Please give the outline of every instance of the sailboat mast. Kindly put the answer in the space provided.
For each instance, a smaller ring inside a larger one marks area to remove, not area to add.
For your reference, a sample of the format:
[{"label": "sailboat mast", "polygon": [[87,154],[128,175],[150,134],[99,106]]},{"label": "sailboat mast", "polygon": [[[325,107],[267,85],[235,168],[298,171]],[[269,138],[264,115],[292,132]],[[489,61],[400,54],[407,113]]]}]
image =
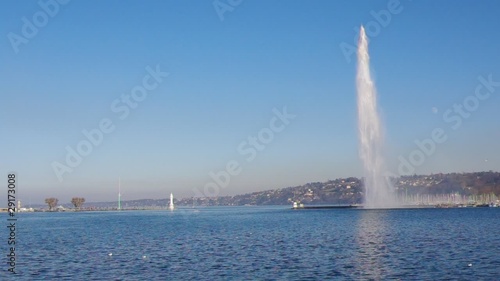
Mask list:
[{"label": "sailboat mast", "polygon": [[118,188],[119,189],[118,196],[118,210],[121,210],[121,180],[119,177],[119,181]]}]

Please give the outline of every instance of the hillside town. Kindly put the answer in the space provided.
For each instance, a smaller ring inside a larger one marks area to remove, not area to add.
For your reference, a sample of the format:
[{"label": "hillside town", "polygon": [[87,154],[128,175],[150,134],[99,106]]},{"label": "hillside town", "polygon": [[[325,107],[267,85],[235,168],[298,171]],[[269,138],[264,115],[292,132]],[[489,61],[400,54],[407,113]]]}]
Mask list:
[{"label": "hillside town", "polygon": [[[399,202],[405,205],[463,206],[500,206],[500,172],[487,171],[487,172],[435,174],[427,175],[414,175],[388,179],[395,189]],[[175,206],[186,207],[215,206],[246,206],[269,205],[291,205],[295,202],[306,205],[347,205],[362,204],[364,192],[361,178],[350,177],[320,182],[314,182],[292,187],[280,188],[230,196],[174,198]],[[169,204],[169,199],[146,199],[122,201],[119,207],[116,202],[93,202],[85,203],[85,198],[73,198],[71,202],[59,204],[57,198],[46,198],[47,205],[18,206],[18,210],[23,211],[87,211],[116,210],[165,209]]]},{"label": "hillside town", "polygon": [[[437,174],[404,176],[387,180],[393,185],[400,202],[411,205],[430,205],[451,203],[464,204],[481,204],[496,203],[500,197],[500,173],[491,171],[487,172]],[[178,204],[185,205],[221,206],[256,205],[290,205],[294,202],[299,202],[310,205],[331,204],[361,204],[363,199],[363,190],[360,178],[350,177],[321,182],[308,183],[303,185],[232,196],[192,198],[180,199]]]}]

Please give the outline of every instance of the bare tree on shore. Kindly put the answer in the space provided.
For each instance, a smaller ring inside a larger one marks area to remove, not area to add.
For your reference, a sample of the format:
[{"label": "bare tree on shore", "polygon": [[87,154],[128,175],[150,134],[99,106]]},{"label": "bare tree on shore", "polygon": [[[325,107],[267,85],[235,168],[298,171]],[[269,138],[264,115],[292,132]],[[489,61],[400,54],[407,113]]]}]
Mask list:
[{"label": "bare tree on shore", "polygon": [[71,201],[71,202],[74,206],[76,209],[80,209],[83,204],[84,202],[85,204],[85,198],[81,197],[73,197]]},{"label": "bare tree on shore", "polygon": [[58,199],[56,198],[50,197],[52,198],[49,198],[45,199],[45,203],[47,203],[49,207],[49,211],[52,211],[54,207],[56,207],[58,203]]}]

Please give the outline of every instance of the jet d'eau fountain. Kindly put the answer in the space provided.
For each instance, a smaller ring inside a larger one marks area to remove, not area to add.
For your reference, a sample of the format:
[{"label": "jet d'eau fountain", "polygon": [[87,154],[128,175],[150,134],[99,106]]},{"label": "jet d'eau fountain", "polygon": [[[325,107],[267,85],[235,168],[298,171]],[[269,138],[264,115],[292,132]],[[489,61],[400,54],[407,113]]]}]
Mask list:
[{"label": "jet d'eau fountain", "polygon": [[357,89],[358,122],[359,138],[359,151],[360,157],[363,162],[365,197],[365,207],[370,208],[380,208],[395,207],[396,201],[392,187],[385,178],[385,167],[383,153],[383,131],[377,107],[377,95],[374,83],[371,78],[368,49],[368,41],[363,26],[361,26],[357,53],[358,59],[356,83]]}]

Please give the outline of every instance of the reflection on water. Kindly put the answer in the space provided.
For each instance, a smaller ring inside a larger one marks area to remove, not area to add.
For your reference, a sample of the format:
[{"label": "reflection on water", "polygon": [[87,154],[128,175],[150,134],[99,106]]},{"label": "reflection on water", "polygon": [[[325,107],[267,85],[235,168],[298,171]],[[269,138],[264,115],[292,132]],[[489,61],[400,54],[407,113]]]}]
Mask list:
[{"label": "reflection on water", "polygon": [[363,210],[360,215],[357,224],[356,243],[357,249],[354,262],[356,267],[357,274],[364,279],[368,279],[381,280],[383,277],[391,274],[387,261],[389,256],[387,245],[392,241],[388,241],[390,237],[388,232],[387,217],[388,214],[386,210]]}]

